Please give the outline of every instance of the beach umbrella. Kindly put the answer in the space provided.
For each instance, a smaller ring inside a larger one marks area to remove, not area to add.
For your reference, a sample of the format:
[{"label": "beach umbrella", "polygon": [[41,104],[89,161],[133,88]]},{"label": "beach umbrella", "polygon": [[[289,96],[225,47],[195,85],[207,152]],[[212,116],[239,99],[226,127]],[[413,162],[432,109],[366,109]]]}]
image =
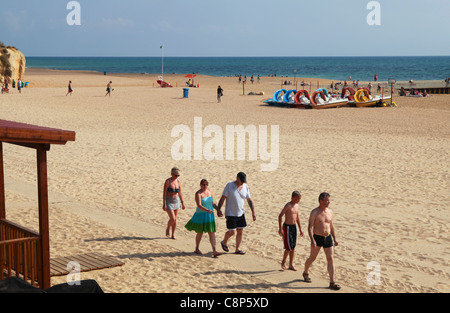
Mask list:
[{"label": "beach umbrella", "polygon": [[191,78],[192,80],[192,86],[194,83],[194,78],[198,75],[193,74],[189,74],[184,77],[186,78]]}]

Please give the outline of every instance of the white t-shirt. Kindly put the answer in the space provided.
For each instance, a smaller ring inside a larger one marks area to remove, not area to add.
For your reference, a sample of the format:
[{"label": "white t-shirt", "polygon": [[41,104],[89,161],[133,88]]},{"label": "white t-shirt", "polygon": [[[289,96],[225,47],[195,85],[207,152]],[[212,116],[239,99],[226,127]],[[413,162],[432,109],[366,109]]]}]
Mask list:
[{"label": "white t-shirt", "polygon": [[251,198],[248,185],[243,183],[241,190],[239,191],[237,186],[235,182],[231,182],[226,185],[222,195],[226,197],[225,217],[231,216],[238,217],[242,216],[245,212],[244,211],[244,200]]}]

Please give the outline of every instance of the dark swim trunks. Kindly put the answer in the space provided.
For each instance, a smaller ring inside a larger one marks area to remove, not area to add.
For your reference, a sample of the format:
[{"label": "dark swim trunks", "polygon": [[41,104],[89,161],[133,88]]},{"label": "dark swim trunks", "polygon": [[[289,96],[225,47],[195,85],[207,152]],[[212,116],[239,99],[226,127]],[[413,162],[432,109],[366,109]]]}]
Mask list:
[{"label": "dark swim trunks", "polygon": [[285,250],[292,251],[294,250],[296,246],[297,236],[297,228],[295,224],[293,225],[284,224],[283,227],[283,238],[284,246]]},{"label": "dark swim trunks", "polygon": [[247,226],[245,215],[245,214],[239,217],[230,216],[226,217],[226,225],[228,230],[245,229]]},{"label": "dark swim trunks", "polygon": [[325,248],[329,248],[334,246],[333,240],[331,235],[330,235],[327,237],[322,236],[314,234],[313,236],[317,246]]}]

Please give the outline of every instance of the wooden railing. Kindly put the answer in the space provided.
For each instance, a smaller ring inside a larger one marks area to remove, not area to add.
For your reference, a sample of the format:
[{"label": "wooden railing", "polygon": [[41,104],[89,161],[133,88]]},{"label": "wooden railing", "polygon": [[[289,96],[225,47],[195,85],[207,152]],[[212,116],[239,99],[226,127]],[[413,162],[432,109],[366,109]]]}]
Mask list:
[{"label": "wooden railing", "polygon": [[6,220],[0,220],[0,280],[14,276],[20,278],[34,286],[39,286],[42,278],[42,267],[39,260],[41,259],[39,255],[40,251],[40,238],[39,234]]}]

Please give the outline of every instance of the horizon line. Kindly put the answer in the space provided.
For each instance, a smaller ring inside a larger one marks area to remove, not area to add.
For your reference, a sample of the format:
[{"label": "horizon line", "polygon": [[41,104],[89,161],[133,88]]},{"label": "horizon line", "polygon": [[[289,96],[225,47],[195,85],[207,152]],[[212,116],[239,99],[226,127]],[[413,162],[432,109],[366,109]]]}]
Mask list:
[{"label": "horizon line", "polygon": [[[318,57],[316,58],[328,57],[332,58],[334,57],[338,58],[353,57],[406,57],[450,57],[450,55],[380,55],[350,55],[346,56],[320,55],[313,56],[164,56],[164,58],[311,58]],[[50,55],[46,56],[30,56],[25,57],[39,57],[46,58],[50,57],[59,58],[95,58],[139,58],[161,58],[161,56],[87,56],[89,55],[81,56],[74,56],[68,55],[64,56],[54,56]]]}]

